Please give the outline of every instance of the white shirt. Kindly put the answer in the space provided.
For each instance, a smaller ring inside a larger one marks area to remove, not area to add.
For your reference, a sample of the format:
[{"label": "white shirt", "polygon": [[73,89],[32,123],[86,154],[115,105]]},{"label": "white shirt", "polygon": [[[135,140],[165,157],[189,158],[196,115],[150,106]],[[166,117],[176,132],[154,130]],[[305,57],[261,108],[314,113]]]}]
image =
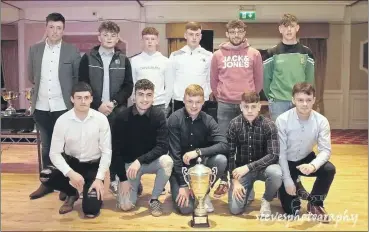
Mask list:
[{"label": "white shirt", "polygon": [[88,115],[83,122],[75,115],[74,107],[72,108],[57,119],[53,132],[50,150],[50,158],[53,165],[65,175],[71,170],[70,166],[66,162],[61,153],[65,151],[65,154],[77,158],[80,162],[85,162],[97,159],[101,157],[100,163],[96,178],[104,181],[105,173],[109,168],[111,161],[112,152],[111,145],[111,132],[109,123],[105,115],[93,109],[89,109]]},{"label": "white shirt", "polygon": [[288,161],[292,161],[295,162],[303,159],[309,155],[313,150],[314,147],[317,143],[318,153],[315,158],[311,163],[317,170],[330,159],[331,153],[331,136],[329,123],[326,117],[313,110],[307,120],[300,120],[296,112],[296,108],[292,108],[279,116],[276,120],[276,125],[278,130],[280,145],[280,154],[279,163],[282,169],[283,175],[283,181],[286,186],[291,186],[293,183],[289,170]]},{"label": "white shirt", "polygon": [[179,50],[172,53],[169,58],[171,62],[171,66],[172,71],[170,72],[173,77],[174,86],[173,93],[173,100],[183,101],[185,89],[191,84],[197,84],[201,86],[204,90],[205,100],[209,100],[209,96],[211,92],[210,83],[210,69],[211,61],[213,54],[200,46],[193,50],[187,45]]},{"label": "white shirt", "polygon": [[[154,54],[150,55],[145,52],[143,52],[131,58],[132,76],[134,85],[139,79],[147,79],[151,81],[155,86],[154,95],[154,101],[153,105],[158,105],[165,104],[165,107],[168,107],[172,94],[170,91],[172,88],[172,81],[171,77],[168,73],[169,59],[161,54],[160,52],[155,52]],[[134,91],[131,98],[134,99]]]},{"label": "white shirt", "polygon": [[41,73],[40,84],[37,98],[35,108],[36,109],[44,111],[59,111],[66,110],[67,108],[64,101],[60,84],[59,77],[59,61],[60,55],[61,43],[54,45],[49,45],[46,39],[45,46],[42,60],[41,69]]},{"label": "white shirt", "polygon": [[110,84],[109,71],[110,71],[109,67],[114,54],[114,48],[110,49],[107,49],[101,46],[99,48],[99,53],[101,57],[103,64],[104,71],[104,75],[102,97],[102,101],[110,101]]}]

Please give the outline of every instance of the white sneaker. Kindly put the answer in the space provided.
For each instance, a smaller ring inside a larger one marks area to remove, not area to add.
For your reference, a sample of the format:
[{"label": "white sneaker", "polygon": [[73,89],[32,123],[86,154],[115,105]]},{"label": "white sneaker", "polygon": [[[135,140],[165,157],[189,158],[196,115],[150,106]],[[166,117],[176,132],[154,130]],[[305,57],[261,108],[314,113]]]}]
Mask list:
[{"label": "white sneaker", "polygon": [[271,213],[271,211],[270,202],[269,202],[263,198],[262,197],[261,202],[260,217],[270,217]]},{"label": "white sneaker", "polygon": [[205,204],[205,207],[208,213],[214,212],[215,209],[214,208],[213,203],[212,205],[210,197],[211,196],[207,195],[204,200]]}]

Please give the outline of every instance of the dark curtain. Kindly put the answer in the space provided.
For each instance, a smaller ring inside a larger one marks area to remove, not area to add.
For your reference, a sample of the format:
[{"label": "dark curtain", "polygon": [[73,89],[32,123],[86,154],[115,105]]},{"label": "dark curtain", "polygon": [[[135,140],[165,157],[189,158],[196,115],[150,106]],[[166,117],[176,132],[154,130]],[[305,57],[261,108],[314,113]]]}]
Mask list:
[{"label": "dark curtain", "polygon": [[312,51],[314,57],[315,65],[315,81],[316,97],[316,101],[313,109],[324,115],[324,98],[323,100],[325,86],[324,88],[326,73],[327,48],[327,39],[313,38],[302,38],[301,40],[300,38],[300,43],[310,48]]}]

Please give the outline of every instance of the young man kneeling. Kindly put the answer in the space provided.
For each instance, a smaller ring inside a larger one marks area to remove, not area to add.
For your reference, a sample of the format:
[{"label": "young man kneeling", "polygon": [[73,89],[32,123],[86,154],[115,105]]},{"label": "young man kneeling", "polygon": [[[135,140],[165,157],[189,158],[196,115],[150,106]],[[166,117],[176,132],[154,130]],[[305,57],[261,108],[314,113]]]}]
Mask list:
[{"label": "young man kneeling", "polygon": [[230,147],[230,154],[229,163],[231,179],[231,187],[228,193],[228,203],[231,214],[242,214],[246,206],[246,202],[256,180],[260,180],[265,182],[265,191],[261,201],[260,217],[269,217],[271,214],[270,204],[282,183],[282,172],[281,168],[278,164],[279,154],[279,148],[278,131],[273,121],[259,114],[261,107],[259,94],[255,92],[245,92],[242,96],[240,107],[242,113],[231,121],[227,133],[227,137]]},{"label": "young man kneeling", "polygon": [[64,192],[68,196],[64,203],[59,210],[59,214],[64,214],[73,210],[74,202],[78,200],[79,196],[79,192],[83,192],[82,208],[86,217],[92,218],[98,216],[100,211],[104,194],[104,186],[103,181],[110,165],[112,152],[111,147],[111,133],[108,120],[105,115],[89,107],[92,101],[92,90],[90,86],[84,82],[80,82],[73,87],[71,100],[74,105],[72,109],[59,117],[56,121],[52,137],[50,152],[50,158],[52,163],[55,167],[50,166],[41,171],[40,176],[40,180],[46,186]]},{"label": "young man kneeling", "polygon": [[162,204],[158,199],[162,192],[171,174],[173,166],[173,161],[168,154],[168,129],[164,112],[159,108],[153,107],[154,93],[154,84],[150,81],[146,79],[141,79],[136,82],[135,87],[135,102],[133,105],[119,113],[115,121],[113,129],[113,145],[114,155],[117,161],[117,172],[120,182],[118,186],[117,202],[117,206],[124,211],[132,210],[136,206],[138,188],[142,174],[156,174],[154,186],[149,204],[152,216],[158,216],[162,215]]},{"label": "young man kneeling", "polygon": [[[192,84],[186,88],[184,96],[184,107],[174,112],[168,119],[169,135],[169,145],[170,143],[169,153],[173,159],[174,165],[173,174],[170,179],[171,192],[173,203],[178,211],[182,214],[189,214],[193,212],[194,208],[194,199],[193,194],[190,194],[189,188],[184,179],[182,172],[182,167],[190,168],[197,163],[197,158],[201,157],[204,165],[210,168],[217,167],[217,176],[215,182],[224,173],[227,163],[227,159],[225,155],[230,151],[225,136],[220,132],[219,127],[214,118],[201,110],[204,103],[204,90],[200,85]],[[208,212],[213,212],[214,208],[210,200],[209,194],[205,199],[205,206]],[[211,185],[207,193],[212,187]]]},{"label": "young man kneeling", "polygon": [[[316,177],[311,194],[307,196],[308,202],[307,207],[308,213],[314,215],[320,222],[329,222],[331,219],[326,211],[324,207],[324,201],[328,193],[336,172],[336,168],[329,160],[331,156],[331,139],[330,126],[326,117],[313,110],[313,106],[315,102],[315,90],[311,83],[302,82],[294,85],[292,92],[292,101],[296,107],[289,110],[282,114],[277,118],[276,123],[279,133],[280,147],[280,157],[279,162],[282,168],[283,174],[283,184],[279,191],[280,199],[283,208],[286,214],[294,216],[298,216],[301,212],[301,204],[297,187],[297,179],[299,175],[310,177]],[[317,145],[318,155],[313,151],[314,145]]]}]

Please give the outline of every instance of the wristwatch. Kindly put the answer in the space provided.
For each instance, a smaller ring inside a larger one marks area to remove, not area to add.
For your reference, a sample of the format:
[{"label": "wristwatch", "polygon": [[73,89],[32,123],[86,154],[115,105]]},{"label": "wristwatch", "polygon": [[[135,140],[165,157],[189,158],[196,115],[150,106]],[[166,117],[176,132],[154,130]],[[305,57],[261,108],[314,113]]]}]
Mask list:
[{"label": "wristwatch", "polygon": [[116,100],[112,100],[112,102],[115,108],[118,104]]},{"label": "wristwatch", "polygon": [[201,151],[198,147],[195,151],[198,155],[199,156],[201,156]]}]

